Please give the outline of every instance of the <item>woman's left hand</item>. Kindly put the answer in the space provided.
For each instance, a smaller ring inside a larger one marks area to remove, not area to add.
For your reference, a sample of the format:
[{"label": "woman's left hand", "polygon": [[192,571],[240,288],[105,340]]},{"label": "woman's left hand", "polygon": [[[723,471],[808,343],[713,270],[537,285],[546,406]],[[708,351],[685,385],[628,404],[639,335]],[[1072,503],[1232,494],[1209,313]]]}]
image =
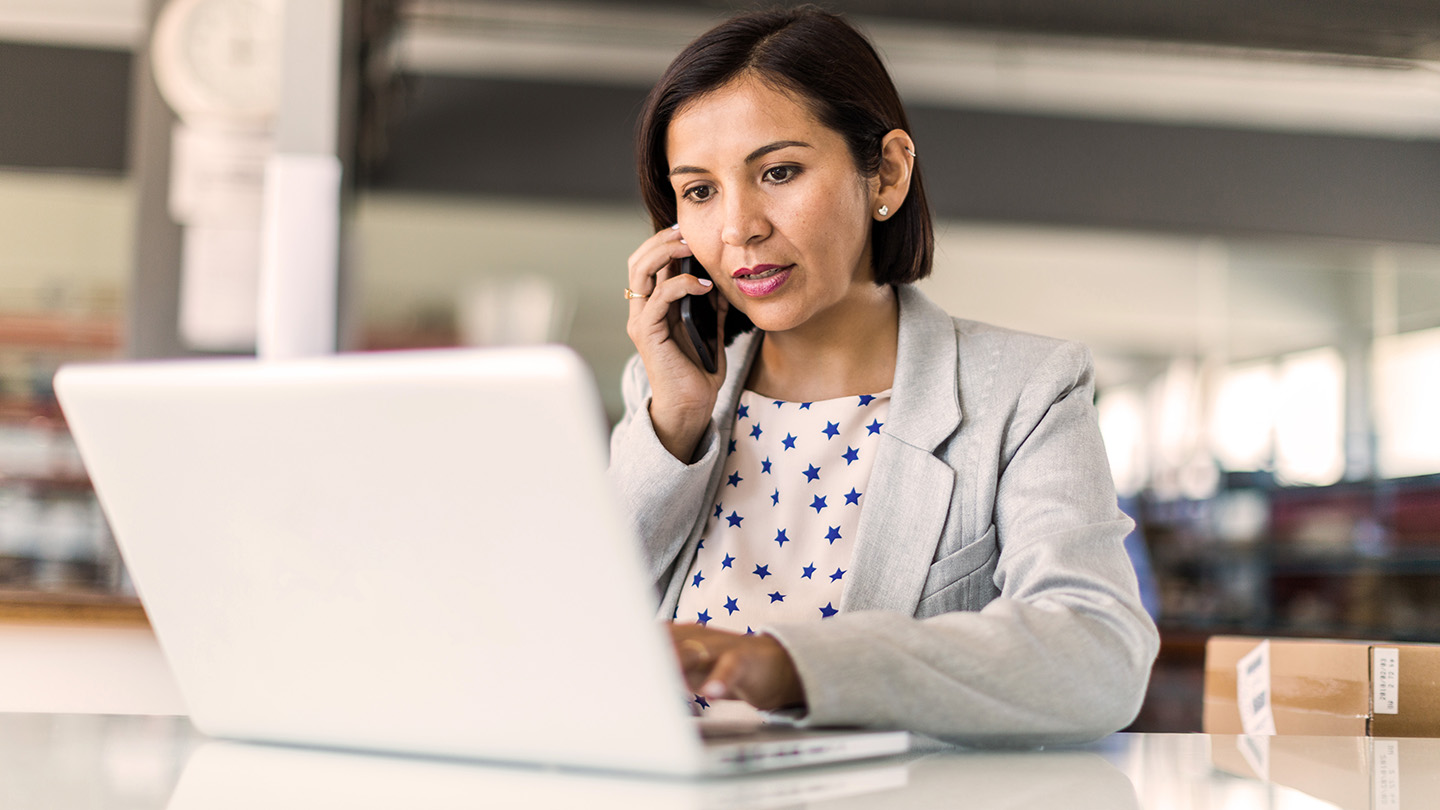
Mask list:
[{"label": "woman's left hand", "polygon": [[739,699],[765,711],[805,705],[804,691],[794,664],[785,648],[773,637],[761,634],[745,635],[710,629],[698,624],[671,624],[671,635],[688,687],[708,699]]}]

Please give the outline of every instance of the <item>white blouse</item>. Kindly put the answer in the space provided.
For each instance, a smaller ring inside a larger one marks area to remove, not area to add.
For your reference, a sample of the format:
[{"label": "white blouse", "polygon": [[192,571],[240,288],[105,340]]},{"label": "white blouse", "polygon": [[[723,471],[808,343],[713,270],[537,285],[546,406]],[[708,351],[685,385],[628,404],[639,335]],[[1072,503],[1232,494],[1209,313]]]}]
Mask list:
[{"label": "white blouse", "polygon": [[787,402],[766,398],[747,390],[742,393],[720,485],[674,619],[748,634],[765,624],[819,620],[837,614],[877,446],[887,415],[891,391],[816,402]]}]

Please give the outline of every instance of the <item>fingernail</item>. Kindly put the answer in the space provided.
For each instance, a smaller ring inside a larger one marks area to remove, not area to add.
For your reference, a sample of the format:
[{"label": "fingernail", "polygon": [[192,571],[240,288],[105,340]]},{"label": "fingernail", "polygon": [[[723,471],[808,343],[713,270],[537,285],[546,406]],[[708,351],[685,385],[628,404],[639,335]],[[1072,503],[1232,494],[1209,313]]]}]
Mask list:
[{"label": "fingernail", "polygon": [[682,245],[686,245],[688,244],[686,240],[683,237],[679,240]]},{"label": "fingernail", "polygon": [[713,283],[710,279],[697,279],[701,285],[707,287],[711,287]]},{"label": "fingernail", "polygon": [[676,223],[672,225],[670,229],[673,230],[678,230],[680,224]]},{"label": "fingernail", "polygon": [[726,687],[720,681],[714,680],[710,680],[701,686],[700,693],[707,698],[712,699],[719,699],[723,697],[726,692]]}]

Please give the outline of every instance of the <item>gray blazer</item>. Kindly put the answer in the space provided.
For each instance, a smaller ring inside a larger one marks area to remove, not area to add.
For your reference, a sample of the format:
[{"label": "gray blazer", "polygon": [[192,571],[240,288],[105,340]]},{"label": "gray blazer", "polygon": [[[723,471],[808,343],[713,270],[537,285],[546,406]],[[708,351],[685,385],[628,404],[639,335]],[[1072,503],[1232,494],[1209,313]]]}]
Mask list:
[{"label": "gray blazer", "polygon": [[[1093,404],[1093,364],[1084,346],[950,317],[914,287],[901,286],[897,365],[888,419],[877,451],[839,614],[826,620],[762,628],[786,646],[806,688],[808,724],[896,727],[968,744],[1042,744],[1093,739],[1126,726],[1138,711],[1158,647],[1158,633],[1140,603],[1136,577],[1122,543],[1133,523],[1119,510]],[[631,359],[623,381],[626,413],[612,434],[610,474],[635,525],[660,599],[659,617],[671,618],[721,477],[734,413],[760,339],[741,335],[727,351],[728,372],[709,427],[689,465],[676,460],[658,441],[648,415],[649,387],[639,356]]]}]

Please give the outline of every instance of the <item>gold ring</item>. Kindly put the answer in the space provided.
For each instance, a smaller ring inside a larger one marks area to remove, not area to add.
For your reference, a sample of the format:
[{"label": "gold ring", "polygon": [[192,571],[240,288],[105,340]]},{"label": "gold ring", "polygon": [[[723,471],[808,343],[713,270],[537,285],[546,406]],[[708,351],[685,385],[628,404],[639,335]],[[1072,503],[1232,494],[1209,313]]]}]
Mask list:
[{"label": "gold ring", "polygon": [[624,297],[626,300],[637,299],[645,299],[649,297],[648,295],[637,293],[628,288],[625,288],[624,293]]}]

